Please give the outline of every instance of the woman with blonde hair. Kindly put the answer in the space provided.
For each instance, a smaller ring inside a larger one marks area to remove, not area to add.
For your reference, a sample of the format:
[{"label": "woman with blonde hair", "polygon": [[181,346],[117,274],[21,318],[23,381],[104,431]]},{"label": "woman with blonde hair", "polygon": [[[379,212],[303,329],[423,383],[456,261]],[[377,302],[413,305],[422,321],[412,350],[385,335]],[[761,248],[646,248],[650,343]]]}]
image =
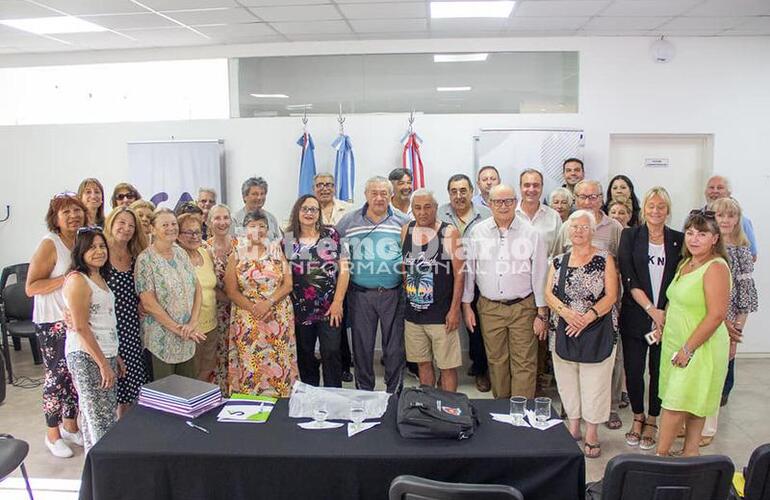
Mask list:
[{"label": "woman with blonde hair", "polygon": [[149,381],[148,372],[144,358],[139,319],[139,298],[136,292],[134,276],[134,267],[137,257],[147,246],[145,235],[141,229],[139,220],[134,211],[129,208],[121,206],[113,210],[106,219],[104,233],[109,249],[109,265],[106,272],[106,282],[115,297],[115,311],[119,344],[118,352],[125,364],[126,375],[117,381],[117,415],[119,419],[137,400],[140,387]]},{"label": "woman with blonde hair", "polygon": [[116,208],[118,206],[130,206],[133,202],[142,198],[137,189],[131,184],[123,181],[115,186],[111,199],[112,208]]},{"label": "woman with blonde hair", "polygon": [[148,244],[151,243],[152,227],[151,220],[153,211],[157,208],[155,206],[151,201],[139,199],[129,205],[136,215],[139,221],[141,229],[144,233]]},{"label": "woman with blonde hair", "polygon": [[77,191],[77,196],[86,208],[86,224],[103,227],[105,222],[104,205],[104,190],[102,185],[98,179],[94,178],[86,178],[80,184]]}]

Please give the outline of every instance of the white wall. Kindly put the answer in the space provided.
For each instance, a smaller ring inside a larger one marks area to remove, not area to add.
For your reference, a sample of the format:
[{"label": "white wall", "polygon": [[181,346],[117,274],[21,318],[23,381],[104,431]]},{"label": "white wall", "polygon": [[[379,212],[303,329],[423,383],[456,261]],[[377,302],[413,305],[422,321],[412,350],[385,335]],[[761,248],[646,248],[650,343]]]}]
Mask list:
[{"label": "white wall", "polygon": [[[473,136],[481,127],[580,127],[586,131],[585,153],[588,175],[606,181],[610,133],[693,133],[714,134],[714,171],[730,176],[735,194],[754,221],[760,245],[760,257],[755,276],[760,293],[760,311],[750,319],[743,352],[770,352],[770,340],[759,325],[770,322],[770,307],[761,292],[770,286],[769,255],[765,235],[770,234],[770,222],[763,217],[770,173],[765,172],[766,154],[764,148],[770,134],[770,38],[690,38],[672,39],[678,53],[668,65],[654,64],[648,54],[649,38],[441,40],[312,44],[230,49],[232,54],[278,53],[399,52],[418,45],[421,50],[580,50],[580,112],[573,115],[418,115],[415,127],[424,140],[423,151],[430,187],[443,194],[446,176],[456,172],[473,172]],[[299,148],[294,144],[301,128],[298,118],[258,118],[231,120],[90,125],[0,127],[0,154],[3,176],[0,185],[0,205],[12,205],[12,219],[0,225],[0,266],[28,259],[44,229],[41,222],[50,194],[75,187],[84,176],[98,176],[108,188],[127,176],[126,141],[177,138],[192,139],[225,138],[230,193],[238,193],[241,180],[252,174],[265,176],[271,185],[266,207],[280,216],[287,213],[295,194]],[[347,117],[346,131],[352,138],[357,161],[360,199],[362,181],[372,174],[385,173],[400,162],[400,138],[406,126],[406,115],[356,115]],[[316,142],[316,159],[320,169],[333,166],[333,152],[329,146],[337,131],[335,117],[311,117],[309,126]],[[60,64],[64,62],[86,62],[81,54],[40,57],[0,59],[0,64]],[[169,51],[150,52],[135,53],[137,59],[169,58]],[[219,57],[226,48],[197,51],[197,57]],[[130,54],[119,53],[113,59],[130,60]],[[193,53],[179,49],[179,57],[192,57]],[[103,53],[99,60],[110,60]]]}]

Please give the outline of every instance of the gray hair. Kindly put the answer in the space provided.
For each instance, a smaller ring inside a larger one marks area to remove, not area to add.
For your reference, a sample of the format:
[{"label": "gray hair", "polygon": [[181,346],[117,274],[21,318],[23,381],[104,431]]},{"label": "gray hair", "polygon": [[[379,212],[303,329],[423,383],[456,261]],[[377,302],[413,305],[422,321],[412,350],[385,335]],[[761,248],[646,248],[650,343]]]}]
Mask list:
[{"label": "gray hair", "polygon": [[257,187],[262,188],[267,194],[268,188],[268,183],[261,177],[250,177],[243,182],[241,189],[243,199],[247,196],[249,192],[252,188]]},{"label": "gray hair", "polygon": [[721,179],[724,183],[727,190],[731,195],[732,193],[732,187],[730,181],[726,176],[720,175],[713,175],[708,179],[706,184],[710,183],[712,179]]},{"label": "gray hair", "polygon": [[554,197],[561,196],[567,199],[569,205],[572,206],[574,203],[574,197],[572,193],[568,189],[563,187],[560,187],[553,190],[548,197],[548,201],[549,205],[553,205]]},{"label": "gray hair", "polygon": [[591,211],[583,209],[574,211],[568,218],[567,223],[580,218],[585,217],[589,220],[590,230],[592,234],[596,231],[596,219],[594,215]]},{"label": "gray hair", "polygon": [[598,190],[598,194],[602,195],[603,191],[602,184],[596,180],[585,179],[578,182],[574,187],[574,192],[577,193],[579,189],[581,189],[586,186],[591,185],[595,186]]},{"label": "gray hair", "polygon": [[215,189],[210,187],[200,187],[198,190],[199,197],[201,193],[209,193],[213,195],[216,201],[217,195],[217,193]]},{"label": "gray hair", "polygon": [[382,176],[373,176],[366,181],[365,186],[365,192],[368,192],[372,184],[386,184],[389,194],[392,195],[393,191],[393,187],[390,181],[386,178]]},{"label": "gray hair", "polygon": [[421,196],[425,196],[430,197],[434,205],[438,207],[438,203],[434,195],[433,191],[426,188],[420,188],[412,193],[412,203],[416,197]]},{"label": "gray hair", "polygon": [[335,180],[334,176],[332,173],[328,172],[317,173],[313,178],[313,183],[315,183],[321,178],[331,178],[333,182]]},{"label": "gray hair", "polygon": [[222,204],[216,204],[210,208],[207,218],[207,224],[210,225],[212,224],[212,215],[216,209],[225,209],[230,217],[232,215],[231,210],[228,205]]}]

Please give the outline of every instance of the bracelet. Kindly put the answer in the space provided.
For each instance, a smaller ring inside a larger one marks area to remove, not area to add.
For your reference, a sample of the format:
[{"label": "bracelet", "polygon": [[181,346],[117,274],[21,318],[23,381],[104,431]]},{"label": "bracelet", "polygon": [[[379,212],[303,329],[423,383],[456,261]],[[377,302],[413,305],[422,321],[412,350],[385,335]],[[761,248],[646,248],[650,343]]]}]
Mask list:
[{"label": "bracelet", "polygon": [[647,312],[654,307],[652,302],[649,303],[644,307],[644,311]]},{"label": "bracelet", "polygon": [[682,350],[688,358],[692,358],[692,357],[694,353],[687,348],[686,344],[682,346]]},{"label": "bracelet", "polygon": [[595,314],[597,320],[600,316],[597,310],[592,306],[589,310]]},{"label": "bracelet", "polygon": [[559,304],[556,310],[557,314],[560,314],[563,309],[566,306],[562,303],[560,304]]}]

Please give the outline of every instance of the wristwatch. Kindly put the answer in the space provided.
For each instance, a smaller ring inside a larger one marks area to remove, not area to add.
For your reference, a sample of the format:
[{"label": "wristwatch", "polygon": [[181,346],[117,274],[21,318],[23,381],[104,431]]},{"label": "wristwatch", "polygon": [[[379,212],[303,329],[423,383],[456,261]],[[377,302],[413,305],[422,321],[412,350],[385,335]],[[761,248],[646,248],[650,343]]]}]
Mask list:
[{"label": "wristwatch", "polygon": [[537,317],[538,318],[545,323],[549,322],[548,321],[548,317],[549,316],[545,315],[538,314]]}]

